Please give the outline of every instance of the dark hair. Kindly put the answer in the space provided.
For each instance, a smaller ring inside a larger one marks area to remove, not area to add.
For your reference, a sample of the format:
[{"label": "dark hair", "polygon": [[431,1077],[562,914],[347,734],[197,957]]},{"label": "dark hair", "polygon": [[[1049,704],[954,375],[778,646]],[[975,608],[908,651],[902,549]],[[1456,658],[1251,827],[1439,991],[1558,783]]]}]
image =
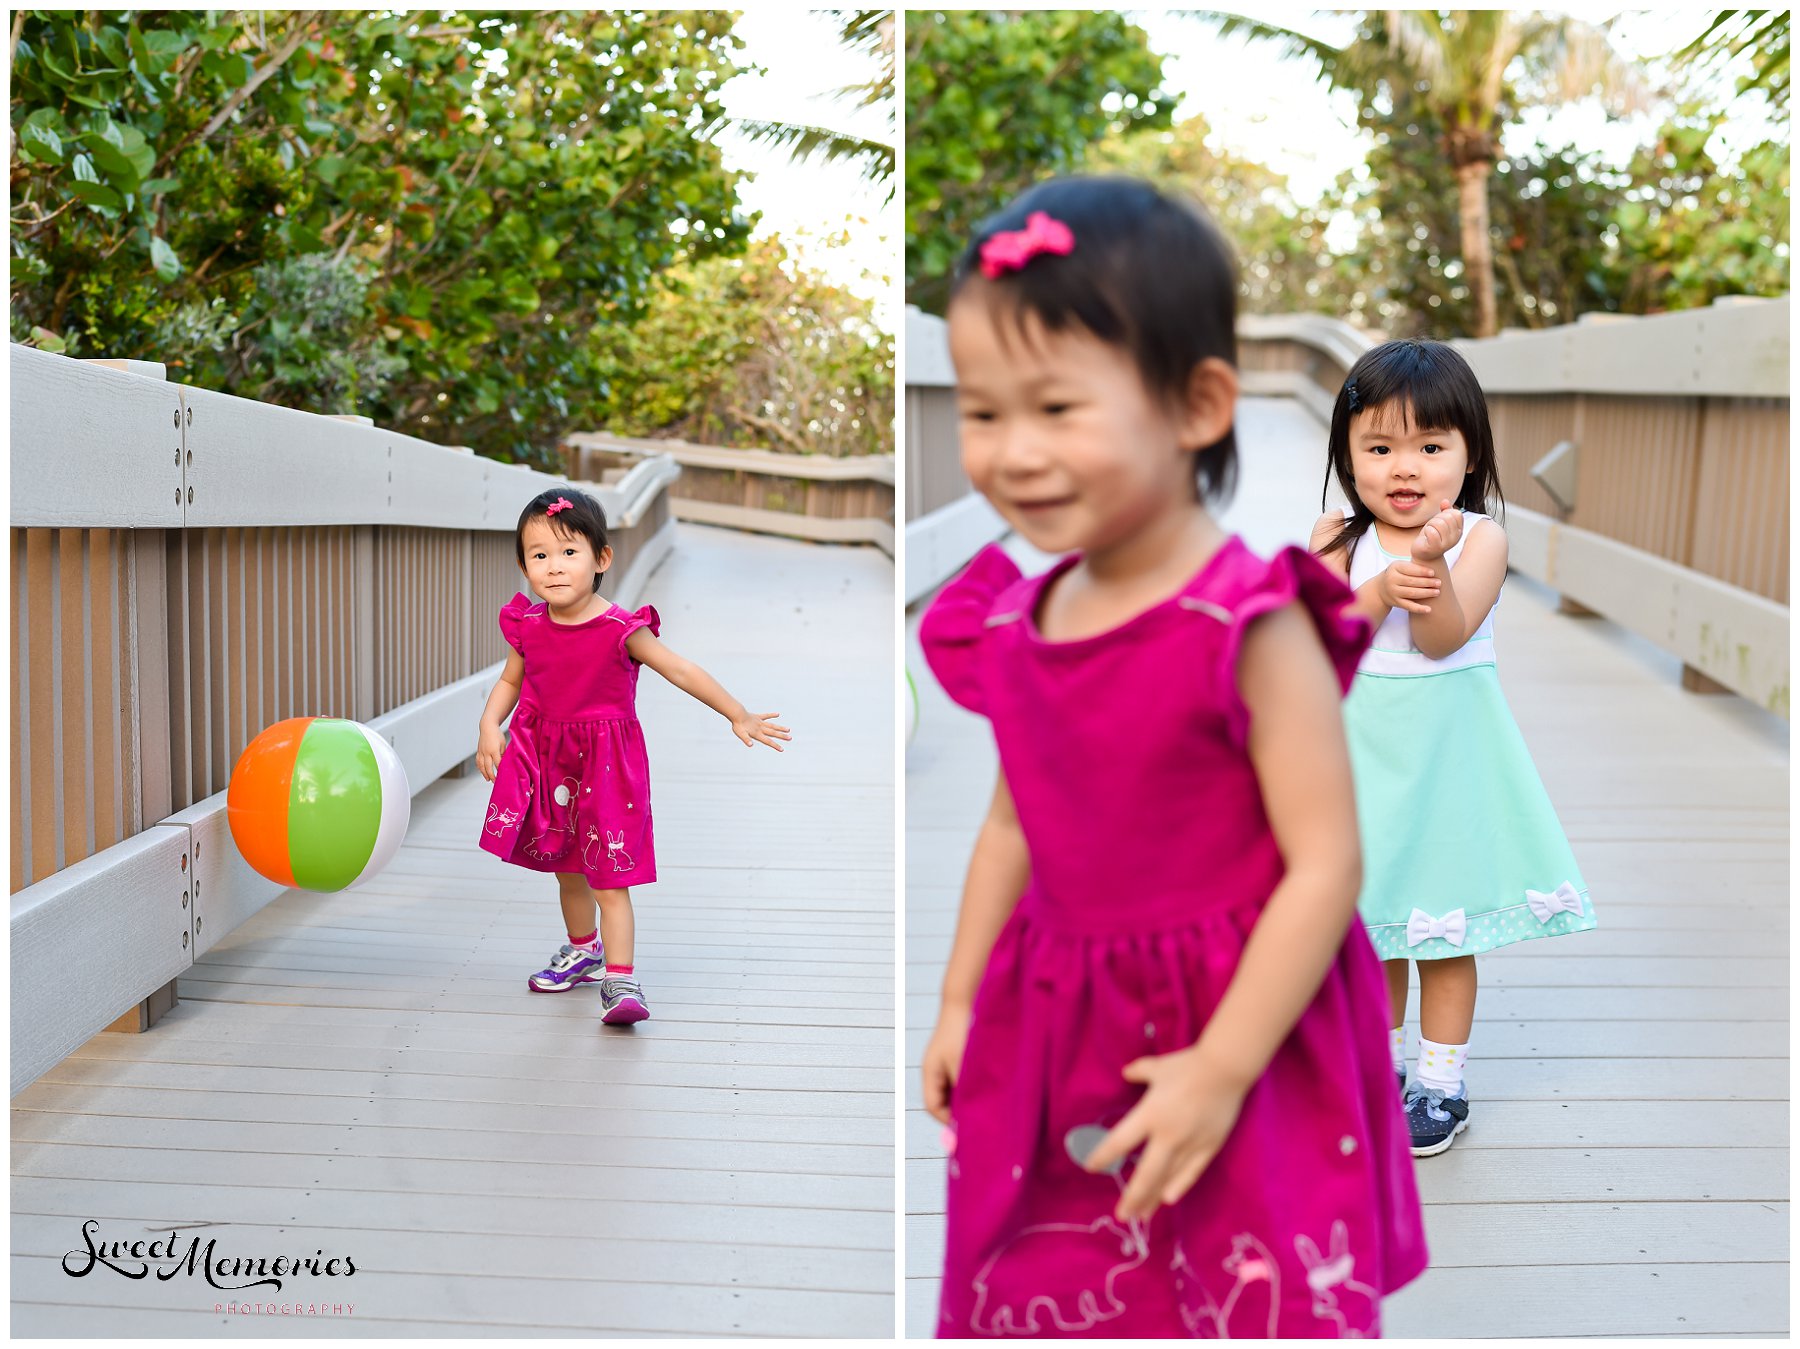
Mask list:
[{"label": "dark hair", "polygon": [[1487,404],[1481,386],[1464,358],[1446,343],[1419,339],[1403,339],[1383,344],[1363,354],[1352,367],[1334,405],[1329,432],[1325,496],[1334,478],[1352,507],[1352,514],[1319,552],[1325,554],[1352,547],[1371,527],[1376,517],[1355,492],[1349,437],[1350,417],[1398,400],[1406,424],[1429,430],[1457,430],[1468,447],[1469,468],[1454,504],[1459,509],[1488,513],[1490,501],[1504,507]]},{"label": "dark hair", "polygon": [[[560,486],[535,495],[522,511],[516,528],[515,543],[519,566],[524,570],[525,562],[523,530],[532,519],[544,518],[561,535],[580,535],[589,542],[596,557],[608,546],[607,524],[603,509],[592,496],[572,488]],[[567,500],[568,505],[552,515],[547,510],[560,500]],[[592,593],[599,593],[601,573],[596,572]]]},{"label": "dark hair", "polygon": [[[1021,319],[1031,313],[1054,333],[1078,326],[1102,341],[1127,347],[1151,392],[1172,399],[1184,398],[1195,366],[1210,356],[1235,364],[1236,267],[1225,239],[1199,204],[1172,199],[1145,182],[1119,177],[1054,179],[1037,185],[981,224],[956,267],[950,294],[951,303],[971,284],[990,290]],[[1042,211],[1068,228],[1075,238],[1072,253],[1036,258],[991,280],[980,272],[981,246],[997,233],[1022,230],[1030,214]],[[1236,479],[1235,428],[1197,454],[1197,476],[1202,495],[1215,501],[1229,498]]]}]

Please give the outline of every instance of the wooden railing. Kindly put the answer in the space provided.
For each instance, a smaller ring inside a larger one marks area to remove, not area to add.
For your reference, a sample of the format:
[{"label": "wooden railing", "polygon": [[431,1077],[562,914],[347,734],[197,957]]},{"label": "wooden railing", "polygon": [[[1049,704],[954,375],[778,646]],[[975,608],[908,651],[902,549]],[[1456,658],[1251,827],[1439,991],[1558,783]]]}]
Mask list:
[{"label": "wooden railing", "polygon": [[873,544],[894,555],[895,464],[893,454],[843,457],[709,446],[678,440],[652,440],[618,436],[603,432],[582,432],[566,435],[561,445],[566,470],[574,476],[606,482],[647,457],[669,456],[683,471],[670,505],[677,519],[824,542]]},{"label": "wooden railing", "polygon": [[[1690,689],[1727,688],[1785,717],[1788,713],[1788,300],[1733,300],[1702,310],[1642,318],[1592,316],[1573,325],[1456,344],[1472,365],[1489,399],[1499,458],[1513,568],[1556,587],[1572,609],[1598,612],[1680,657]],[[909,310],[907,362],[908,436],[908,603],[942,581],[1002,526],[969,493],[960,473],[950,392],[953,383],[939,321]],[[1245,316],[1238,325],[1239,361],[1245,393],[1296,397],[1325,423],[1350,365],[1379,339],[1326,316]],[[1562,441],[1575,445],[1574,506],[1565,512],[1532,476],[1532,468]]]},{"label": "wooden railing", "polygon": [[[12,350],[12,937],[14,1090],[169,981],[280,890],[246,868],[225,835],[224,786],[239,751],[266,724],[300,714],[351,716],[389,736],[416,792],[469,757],[481,706],[504,653],[494,614],[522,582],[512,536],[523,502],[563,480],[360,424],[262,404],[15,346]],[[614,527],[614,597],[628,604],[672,542],[667,489],[680,470],[667,458],[646,460],[614,484],[592,485]]]}]

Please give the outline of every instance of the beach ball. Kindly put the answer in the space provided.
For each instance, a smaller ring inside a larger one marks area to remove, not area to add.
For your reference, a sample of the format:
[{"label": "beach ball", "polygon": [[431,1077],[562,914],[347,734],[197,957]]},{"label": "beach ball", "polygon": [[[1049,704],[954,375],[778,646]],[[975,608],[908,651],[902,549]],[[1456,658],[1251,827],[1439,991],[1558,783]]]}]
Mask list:
[{"label": "beach ball", "polygon": [[241,854],[255,871],[280,885],[324,892],[339,891],[377,873],[390,861],[402,842],[410,818],[410,791],[403,766],[390,744],[378,733],[354,721],[325,717],[297,717],[274,724],[254,738],[238,759],[227,788],[228,827]]}]

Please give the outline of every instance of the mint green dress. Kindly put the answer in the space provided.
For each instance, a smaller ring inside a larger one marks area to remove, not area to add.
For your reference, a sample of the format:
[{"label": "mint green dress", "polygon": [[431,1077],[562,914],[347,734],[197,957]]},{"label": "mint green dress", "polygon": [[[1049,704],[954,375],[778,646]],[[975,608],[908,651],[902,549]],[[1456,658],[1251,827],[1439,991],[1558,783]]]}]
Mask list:
[{"label": "mint green dress", "polygon": [[[1493,610],[1463,648],[1438,661],[1425,656],[1411,641],[1409,614],[1394,609],[1376,632],[1344,706],[1356,791],[1366,878],[1358,910],[1381,959],[1433,960],[1473,954],[1516,942],[1592,929],[1596,924],[1593,908],[1567,839],[1503,695],[1495,665]],[[1373,529],[1356,542],[1350,565],[1350,584],[1358,588],[1401,557],[1384,552]],[[1464,542],[1477,528],[1498,527],[1488,516],[1466,511],[1463,539],[1447,555],[1453,575]]]}]

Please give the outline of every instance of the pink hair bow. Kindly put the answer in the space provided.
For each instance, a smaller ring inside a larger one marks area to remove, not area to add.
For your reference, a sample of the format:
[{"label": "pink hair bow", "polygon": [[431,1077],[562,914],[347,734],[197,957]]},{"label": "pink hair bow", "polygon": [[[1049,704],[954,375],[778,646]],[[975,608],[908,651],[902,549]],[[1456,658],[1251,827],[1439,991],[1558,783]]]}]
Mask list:
[{"label": "pink hair bow", "polygon": [[559,497],[555,502],[549,505],[546,509],[546,516],[555,515],[560,510],[572,508],[572,503],[567,499],[563,497]]},{"label": "pink hair bow", "polygon": [[1040,211],[1029,214],[1024,230],[996,233],[980,246],[980,263],[983,274],[990,279],[996,279],[1006,272],[1021,269],[1037,254],[1067,255],[1073,251],[1075,244],[1074,235],[1067,225]]}]

